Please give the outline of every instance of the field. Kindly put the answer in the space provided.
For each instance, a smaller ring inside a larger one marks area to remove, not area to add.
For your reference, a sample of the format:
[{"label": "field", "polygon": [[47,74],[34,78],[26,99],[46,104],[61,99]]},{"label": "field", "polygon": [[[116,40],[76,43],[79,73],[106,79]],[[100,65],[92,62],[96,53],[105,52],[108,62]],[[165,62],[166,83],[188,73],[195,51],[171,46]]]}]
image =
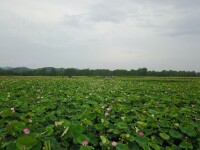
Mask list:
[{"label": "field", "polygon": [[20,150],[65,150],[69,149],[74,150],[79,149],[84,150],[101,149],[134,150],[143,149],[148,150],[152,149],[159,150],[200,149],[200,78],[174,78],[136,77],[138,78],[116,77],[107,78],[99,77],[74,77],[70,78],[66,77],[0,77],[0,149],[11,150],[19,149]]}]

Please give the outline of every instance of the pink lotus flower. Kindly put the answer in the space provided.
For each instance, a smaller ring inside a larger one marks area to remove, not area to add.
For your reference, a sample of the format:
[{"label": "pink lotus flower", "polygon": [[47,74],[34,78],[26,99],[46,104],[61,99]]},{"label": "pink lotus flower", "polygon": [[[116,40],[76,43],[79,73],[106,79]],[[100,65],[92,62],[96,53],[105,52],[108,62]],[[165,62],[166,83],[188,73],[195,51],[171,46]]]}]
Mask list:
[{"label": "pink lotus flower", "polygon": [[24,128],[23,130],[24,134],[29,134],[30,132],[31,131],[27,128]]},{"label": "pink lotus flower", "polygon": [[107,112],[106,111],[105,116],[108,116],[110,114]]},{"label": "pink lotus flower", "polygon": [[144,136],[144,132],[140,132],[140,136]]},{"label": "pink lotus flower", "polygon": [[88,144],[88,140],[87,142],[86,140],[82,142],[83,147],[84,146],[87,146]]},{"label": "pink lotus flower", "polygon": [[116,147],[117,146],[117,142],[113,141],[111,142],[113,143],[111,143],[113,147]]}]

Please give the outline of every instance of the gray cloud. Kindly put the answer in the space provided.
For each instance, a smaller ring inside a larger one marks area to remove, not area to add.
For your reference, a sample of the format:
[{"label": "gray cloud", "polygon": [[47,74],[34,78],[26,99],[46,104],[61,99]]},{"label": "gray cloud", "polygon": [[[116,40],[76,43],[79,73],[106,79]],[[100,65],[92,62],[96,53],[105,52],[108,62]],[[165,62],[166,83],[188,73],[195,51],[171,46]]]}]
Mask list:
[{"label": "gray cloud", "polygon": [[110,22],[119,23],[125,19],[126,15],[119,7],[114,7],[108,3],[103,3],[105,4],[98,4],[89,11],[91,11],[89,15],[89,19],[95,22],[97,22],[97,23],[102,21],[103,22]]},{"label": "gray cloud", "polygon": [[106,68],[115,69],[120,68],[129,69],[142,67],[146,66],[150,69],[160,70],[164,69],[187,70],[193,70],[200,71],[200,61],[198,57],[200,54],[199,48],[200,30],[199,31],[200,21],[199,17],[200,11],[200,0],[195,0],[191,1],[185,0],[168,0],[164,1],[156,0],[116,0],[111,0],[107,1],[103,0],[84,0],[86,1],[78,0],[73,1],[65,0],[46,0],[42,1],[36,0],[12,0],[14,1],[0,0],[0,7],[0,66],[25,66],[34,68],[47,66],[64,67],[91,68]]}]

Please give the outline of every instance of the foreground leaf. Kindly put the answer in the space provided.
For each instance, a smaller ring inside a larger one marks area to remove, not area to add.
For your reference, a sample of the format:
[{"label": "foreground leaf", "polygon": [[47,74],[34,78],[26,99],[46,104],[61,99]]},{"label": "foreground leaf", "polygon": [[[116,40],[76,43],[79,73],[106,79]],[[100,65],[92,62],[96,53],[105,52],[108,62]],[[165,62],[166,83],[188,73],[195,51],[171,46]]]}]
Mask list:
[{"label": "foreground leaf", "polygon": [[16,144],[17,148],[22,149],[27,149],[27,150],[32,148],[33,146],[37,144],[37,139],[36,141],[33,137],[26,135],[27,136],[20,137],[17,139]]}]

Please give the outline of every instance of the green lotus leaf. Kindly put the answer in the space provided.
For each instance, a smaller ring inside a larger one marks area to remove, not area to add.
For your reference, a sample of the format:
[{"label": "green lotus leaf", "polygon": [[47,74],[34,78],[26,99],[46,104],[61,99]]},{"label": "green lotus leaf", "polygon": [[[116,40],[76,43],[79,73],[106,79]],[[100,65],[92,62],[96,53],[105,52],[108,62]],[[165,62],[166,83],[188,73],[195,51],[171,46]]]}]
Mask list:
[{"label": "green lotus leaf", "polygon": [[80,150],[92,150],[92,147],[88,146],[82,146],[81,145]]},{"label": "green lotus leaf", "polygon": [[181,142],[179,146],[180,148],[189,149],[193,149],[193,146],[190,142],[184,141],[182,142]]},{"label": "green lotus leaf", "polygon": [[12,116],[13,114],[11,110],[3,110],[1,114],[0,115],[3,117],[1,118],[6,118]]},{"label": "green lotus leaf", "polygon": [[188,127],[180,127],[181,131],[184,133],[185,133],[191,137],[193,137],[197,136],[197,134],[194,128],[190,126],[186,126]]},{"label": "green lotus leaf", "polygon": [[102,130],[104,127],[104,125],[102,124],[96,124],[95,127],[97,130]]},{"label": "green lotus leaf", "polygon": [[171,137],[175,138],[179,139],[177,138],[182,138],[183,135],[179,132],[174,130],[170,130],[169,133]]},{"label": "green lotus leaf", "polygon": [[147,123],[141,121],[137,121],[136,123],[139,127],[143,128],[147,126]]},{"label": "green lotus leaf", "polygon": [[116,150],[129,150],[129,149],[128,145],[119,143],[116,148]]},{"label": "green lotus leaf", "polygon": [[155,143],[149,142],[148,145],[152,147],[152,148],[156,150],[160,150],[161,149],[159,145]]},{"label": "green lotus leaf", "polygon": [[100,136],[100,138],[103,144],[109,144],[111,142],[104,136]]},{"label": "green lotus leaf", "polygon": [[18,149],[25,149],[29,150],[30,149],[35,145],[37,144],[37,140],[30,136],[26,135],[25,136],[19,137],[16,141],[16,145]]},{"label": "green lotus leaf", "polygon": [[165,120],[160,120],[160,126],[163,127],[169,127],[169,123],[170,125],[169,121]]},{"label": "green lotus leaf", "polygon": [[73,126],[69,129],[69,131],[72,135],[74,138],[75,138],[85,131],[85,129],[82,125],[78,124],[77,124]]},{"label": "green lotus leaf", "polygon": [[54,131],[52,127],[51,126],[47,126],[45,129],[45,131],[47,135],[52,135]]},{"label": "green lotus leaf", "polygon": [[15,130],[21,132],[22,132],[22,131],[26,126],[27,125],[23,122],[14,121],[13,124]]},{"label": "green lotus leaf", "polygon": [[136,136],[136,142],[140,145],[148,145],[149,139],[147,137],[143,136]]},{"label": "green lotus leaf", "polygon": [[91,143],[95,146],[99,145],[98,144],[98,140],[95,135],[96,134],[90,133],[87,135],[90,140],[90,144]]},{"label": "green lotus leaf", "polygon": [[116,124],[117,126],[117,128],[121,129],[125,129],[129,126],[126,125],[128,124],[124,122],[120,122]]},{"label": "green lotus leaf", "polygon": [[171,137],[165,133],[159,133],[160,137],[165,140],[167,140]]},{"label": "green lotus leaf", "polygon": [[89,137],[85,136],[87,135],[81,134],[75,138],[77,142],[77,143],[82,144],[83,141],[89,141],[90,140]]}]

